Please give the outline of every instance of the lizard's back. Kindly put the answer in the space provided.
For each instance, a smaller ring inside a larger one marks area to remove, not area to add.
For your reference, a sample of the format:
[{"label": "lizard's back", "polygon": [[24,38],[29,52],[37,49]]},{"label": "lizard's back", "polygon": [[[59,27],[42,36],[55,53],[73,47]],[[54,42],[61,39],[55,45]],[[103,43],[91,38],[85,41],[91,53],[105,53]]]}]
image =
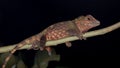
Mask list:
[{"label": "lizard's back", "polygon": [[46,39],[49,40],[55,40],[63,38],[70,36],[69,30],[71,29],[69,28],[74,28],[76,26],[72,23],[70,22],[72,21],[68,21],[66,22],[62,22],[55,24],[53,25],[55,26],[49,26],[51,27],[47,28],[46,34],[44,35],[46,35]]}]

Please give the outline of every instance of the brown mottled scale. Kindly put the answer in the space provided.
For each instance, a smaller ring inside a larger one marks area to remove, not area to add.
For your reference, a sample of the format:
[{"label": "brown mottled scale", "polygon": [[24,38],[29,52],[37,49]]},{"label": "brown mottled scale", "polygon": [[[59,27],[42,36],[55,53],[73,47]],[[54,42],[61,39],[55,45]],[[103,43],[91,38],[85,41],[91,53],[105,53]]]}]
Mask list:
[{"label": "brown mottled scale", "polygon": [[[35,35],[29,38],[28,38],[17,44],[16,44],[15,48],[12,49],[9,55],[5,60],[5,61],[2,66],[2,68],[5,68],[6,65],[13,53],[17,50],[23,46],[27,44],[31,44],[33,49],[37,48],[36,47],[37,44],[37,46],[39,45],[40,50],[43,50],[44,48],[47,49],[48,53],[49,51],[49,55],[51,54],[50,49],[49,47],[45,47],[45,45],[46,41],[51,40],[56,40],[71,36],[76,36],[81,39],[85,39],[83,36],[84,33],[90,29],[95,27],[101,24],[100,23],[98,20],[96,20],[92,15],[88,15],[86,16],[81,16],[73,20],[69,21],[67,21],[59,22],[50,26],[38,34]],[[70,42],[66,42],[66,44],[69,48],[71,45],[71,43]]]},{"label": "brown mottled scale", "polygon": [[[74,23],[71,22],[73,21],[65,21],[67,22],[62,22],[55,24],[53,25],[55,26],[50,26],[46,32],[45,37],[46,35],[46,39],[47,41],[52,40],[56,40],[61,39],[66,37],[73,36],[74,35],[75,37],[78,33],[77,32],[76,24]],[[71,46],[70,42],[65,42],[67,43],[66,44],[69,48]],[[67,44],[69,43],[69,45]]]},{"label": "brown mottled scale", "polygon": [[[68,23],[71,23],[71,21],[66,21],[68,22],[63,22],[56,24],[55,25],[50,27],[46,33],[45,35],[46,35],[47,40],[55,40],[67,37],[71,35],[69,32],[70,28],[72,29],[72,27],[69,28],[69,25],[71,25],[71,24]],[[72,24],[72,25],[74,26],[74,24]]]}]

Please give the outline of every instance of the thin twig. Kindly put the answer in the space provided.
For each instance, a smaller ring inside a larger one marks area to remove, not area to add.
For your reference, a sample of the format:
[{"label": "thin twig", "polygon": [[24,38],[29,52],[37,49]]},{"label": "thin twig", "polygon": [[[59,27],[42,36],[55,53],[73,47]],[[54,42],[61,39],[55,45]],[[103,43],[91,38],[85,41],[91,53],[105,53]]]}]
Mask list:
[{"label": "thin twig", "polygon": [[[117,23],[113,25],[109,26],[108,27],[97,30],[88,32],[83,35],[83,37],[87,37],[85,38],[96,36],[105,34],[114,30],[120,28],[120,22]],[[59,44],[66,43],[64,42],[71,41],[78,40],[78,37],[74,36],[70,37],[69,37],[62,39],[58,40],[48,41],[46,42],[46,46],[55,46]],[[0,53],[11,51],[15,46],[16,44],[12,45],[6,46],[3,47],[0,47]],[[21,48],[19,49],[28,49],[32,46],[30,45],[26,45]]]}]

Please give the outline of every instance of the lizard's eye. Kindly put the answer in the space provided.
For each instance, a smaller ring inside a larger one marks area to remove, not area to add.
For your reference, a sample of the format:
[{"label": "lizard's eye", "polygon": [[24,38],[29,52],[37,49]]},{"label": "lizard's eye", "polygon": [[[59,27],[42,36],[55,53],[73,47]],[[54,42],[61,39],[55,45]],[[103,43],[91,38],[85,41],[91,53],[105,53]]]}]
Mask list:
[{"label": "lizard's eye", "polygon": [[87,20],[91,20],[88,16]]}]

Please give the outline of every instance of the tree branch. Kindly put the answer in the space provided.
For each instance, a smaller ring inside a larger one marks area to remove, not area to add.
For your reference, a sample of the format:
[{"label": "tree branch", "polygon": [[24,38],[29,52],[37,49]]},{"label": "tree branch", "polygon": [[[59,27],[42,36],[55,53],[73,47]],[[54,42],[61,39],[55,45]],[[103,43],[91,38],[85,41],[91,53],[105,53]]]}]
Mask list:
[{"label": "tree branch", "polygon": [[[83,37],[87,37],[85,38],[96,36],[105,34],[114,30],[120,28],[120,22],[117,23],[113,25],[109,26],[108,27],[97,30],[88,32],[83,35]],[[46,46],[55,46],[59,44],[66,43],[64,42],[71,41],[78,40],[78,37],[74,36],[70,37],[68,37],[63,39],[51,41],[48,41],[46,42]],[[16,44],[12,45],[6,46],[3,47],[0,47],[0,53],[11,51],[15,46]],[[19,49],[27,49],[31,47],[31,45],[26,45],[21,48]]]}]

